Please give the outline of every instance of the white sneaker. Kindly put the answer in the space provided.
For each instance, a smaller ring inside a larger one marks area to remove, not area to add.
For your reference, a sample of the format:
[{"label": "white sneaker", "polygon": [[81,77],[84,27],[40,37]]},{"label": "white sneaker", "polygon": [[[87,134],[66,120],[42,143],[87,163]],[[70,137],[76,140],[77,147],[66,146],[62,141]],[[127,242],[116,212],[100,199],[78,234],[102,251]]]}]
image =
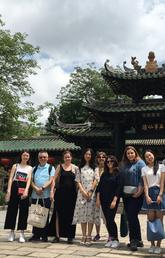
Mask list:
[{"label": "white sneaker", "polygon": [[112,240],[111,248],[118,248],[119,246],[119,241],[118,240],[114,240],[113,242]]},{"label": "white sneaker", "polygon": [[155,247],[154,252],[156,254],[160,254],[161,252],[161,248],[159,247]]},{"label": "white sneaker", "polygon": [[111,239],[110,241],[108,241],[105,245],[105,247],[109,247],[107,248],[111,247],[112,243]]},{"label": "white sneaker", "polygon": [[8,240],[9,242],[13,242],[15,240],[15,236],[14,231],[11,231],[9,235]]},{"label": "white sneaker", "polygon": [[148,253],[154,253],[155,249],[155,246],[152,245],[148,250]]},{"label": "white sneaker", "polygon": [[20,243],[24,243],[25,241],[24,233],[22,232],[21,232],[19,237],[19,241]]}]

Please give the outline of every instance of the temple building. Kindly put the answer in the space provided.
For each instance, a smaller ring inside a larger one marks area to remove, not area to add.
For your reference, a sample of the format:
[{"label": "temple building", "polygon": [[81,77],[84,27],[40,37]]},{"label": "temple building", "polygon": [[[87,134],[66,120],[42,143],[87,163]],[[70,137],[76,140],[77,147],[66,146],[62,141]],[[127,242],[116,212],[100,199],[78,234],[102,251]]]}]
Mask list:
[{"label": "temple building", "polygon": [[165,158],[165,64],[159,67],[155,58],[154,52],[149,52],[148,58],[145,67],[140,66],[138,61],[135,56],[131,58],[131,63],[134,68],[128,68],[125,61],[122,68],[119,67],[115,68],[111,66],[109,61],[105,61],[105,68],[102,75],[117,97],[111,101],[99,101],[91,99],[89,95],[87,102],[83,105],[90,111],[91,115],[89,121],[82,124],[67,124],[63,123],[57,119],[56,124],[52,129],[66,140],[74,143],[82,148],[87,147],[91,147],[95,150],[104,150],[108,153],[113,153],[120,159],[122,155],[125,145],[133,145],[142,152],[143,149],[150,148],[154,149],[160,159]]}]

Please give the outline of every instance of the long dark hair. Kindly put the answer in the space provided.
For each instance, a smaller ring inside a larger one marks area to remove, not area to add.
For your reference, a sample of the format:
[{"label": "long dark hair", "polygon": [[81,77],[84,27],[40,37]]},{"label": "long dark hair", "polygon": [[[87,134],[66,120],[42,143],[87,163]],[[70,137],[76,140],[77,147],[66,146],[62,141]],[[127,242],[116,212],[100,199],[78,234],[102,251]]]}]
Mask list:
[{"label": "long dark hair", "polygon": [[85,153],[89,151],[90,151],[91,155],[91,158],[89,162],[89,166],[93,169],[95,169],[95,162],[94,151],[90,148],[88,148],[83,151],[79,167],[80,169],[85,166],[86,162],[85,158],[84,157]]},{"label": "long dark hair", "polygon": [[105,163],[105,173],[109,173],[109,168],[107,164],[108,159],[109,160],[112,161],[113,166],[112,169],[112,175],[117,175],[119,172],[119,163],[117,159],[114,155],[111,155],[107,156]]},{"label": "long dark hair", "polygon": [[121,162],[122,167],[123,166],[127,166],[126,165],[130,164],[130,162],[128,158],[127,157],[127,151],[130,150],[134,151],[135,153],[135,161],[137,161],[141,159],[141,158],[137,150],[132,146],[127,146],[124,151],[123,156]]},{"label": "long dark hair", "polygon": [[30,154],[29,150],[25,150],[21,151],[17,159],[17,163],[21,163],[22,159],[21,157],[23,153],[28,153],[29,155],[29,160],[27,161],[27,165],[30,165],[31,161],[30,160]]},{"label": "long dark hair", "polygon": [[145,158],[145,154],[148,152],[150,152],[154,157],[153,171],[153,174],[156,175],[159,167],[158,160],[157,162],[156,156],[153,150],[149,149],[145,150],[144,154],[144,158],[146,162],[147,165],[147,162]]}]

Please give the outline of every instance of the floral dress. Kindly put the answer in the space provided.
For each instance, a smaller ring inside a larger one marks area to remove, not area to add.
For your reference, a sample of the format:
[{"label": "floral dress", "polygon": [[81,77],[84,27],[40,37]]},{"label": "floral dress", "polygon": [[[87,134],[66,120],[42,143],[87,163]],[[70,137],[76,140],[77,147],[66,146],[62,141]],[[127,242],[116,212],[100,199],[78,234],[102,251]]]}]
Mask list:
[{"label": "floral dress", "polygon": [[[96,208],[96,196],[95,192],[93,193],[90,201],[87,201],[83,196],[79,189],[74,213],[73,222],[73,224],[82,223],[91,223],[99,225],[100,223],[100,212],[98,208]],[[99,175],[98,170],[94,170],[90,167],[87,165],[80,169],[82,170],[77,173],[75,181],[81,183],[83,188],[86,190],[84,191],[90,191],[91,188],[94,180],[99,180]]]}]

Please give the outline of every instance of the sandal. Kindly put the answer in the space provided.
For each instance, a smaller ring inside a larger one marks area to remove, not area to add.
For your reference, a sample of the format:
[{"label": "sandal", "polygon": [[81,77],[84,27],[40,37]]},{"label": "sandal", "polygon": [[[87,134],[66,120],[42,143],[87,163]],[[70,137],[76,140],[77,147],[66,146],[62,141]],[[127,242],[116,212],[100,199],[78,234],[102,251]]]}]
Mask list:
[{"label": "sandal", "polygon": [[81,245],[85,245],[86,243],[86,236],[83,236],[80,242]]},{"label": "sandal", "polygon": [[88,246],[90,246],[92,243],[91,244],[92,238],[91,236],[87,236],[86,241],[85,245],[86,244]]}]

